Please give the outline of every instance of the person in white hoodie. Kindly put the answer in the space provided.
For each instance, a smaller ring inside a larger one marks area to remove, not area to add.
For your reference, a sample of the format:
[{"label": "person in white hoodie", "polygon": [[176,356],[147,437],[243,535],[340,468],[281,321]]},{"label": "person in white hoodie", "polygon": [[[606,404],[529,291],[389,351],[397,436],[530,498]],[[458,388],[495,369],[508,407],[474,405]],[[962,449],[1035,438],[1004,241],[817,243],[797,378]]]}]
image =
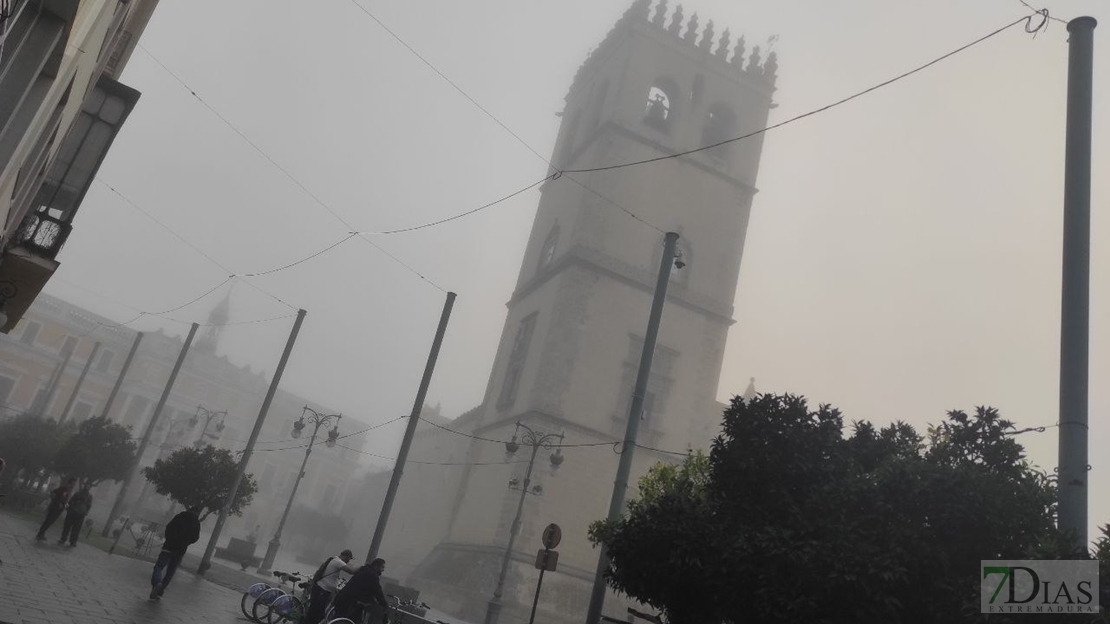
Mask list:
[{"label": "person in white hoodie", "polygon": [[328,605],[337,592],[341,573],[353,574],[358,571],[359,566],[353,566],[349,564],[353,557],[353,553],[349,550],[344,550],[337,556],[329,557],[319,568],[313,578],[308,611],[305,616],[303,624],[317,624],[323,619]]}]

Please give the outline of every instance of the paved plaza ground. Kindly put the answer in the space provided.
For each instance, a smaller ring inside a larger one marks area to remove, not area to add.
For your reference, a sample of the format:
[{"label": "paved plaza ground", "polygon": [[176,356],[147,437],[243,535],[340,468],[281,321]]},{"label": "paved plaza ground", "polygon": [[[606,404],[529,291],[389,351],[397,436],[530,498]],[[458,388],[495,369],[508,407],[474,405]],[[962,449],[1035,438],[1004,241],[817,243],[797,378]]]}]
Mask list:
[{"label": "paved plaza ground", "polygon": [[25,519],[0,512],[0,624],[122,624],[162,623],[243,624],[247,622],[240,612],[241,583],[250,582],[251,576],[226,568],[212,568],[212,582],[180,569],[160,601],[149,601],[151,563],[122,556],[109,556],[103,551],[83,543],[74,548],[55,544],[61,529],[60,520],[52,530],[47,541],[38,543],[33,537],[38,526]]}]

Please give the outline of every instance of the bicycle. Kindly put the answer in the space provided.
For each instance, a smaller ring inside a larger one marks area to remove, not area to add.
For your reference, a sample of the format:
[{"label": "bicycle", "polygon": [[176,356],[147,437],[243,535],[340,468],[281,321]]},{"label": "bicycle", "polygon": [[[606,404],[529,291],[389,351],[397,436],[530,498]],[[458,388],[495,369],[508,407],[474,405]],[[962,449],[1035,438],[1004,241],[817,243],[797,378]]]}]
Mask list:
[{"label": "bicycle", "polygon": [[252,613],[254,609],[248,609],[248,601],[253,606],[262,593],[273,588],[270,584],[263,582],[258,582],[247,588],[241,599],[241,610],[244,616],[249,620],[254,620]]},{"label": "bicycle", "polygon": [[[270,614],[273,603],[283,596],[289,595],[282,586],[269,586],[269,588],[262,591],[255,599],[248,617],[253,621],[258,623],[269,622]],[[280,583],[283,585],[287,582],[291,582],[296,583],[301,581],[303,577],[300,573],[287,573],[275,571],[274,576],[278,578]]]},{"label": "bicycle", "polygon": [[393,604],[387,606],[381,622],[374,622],[374,616],[377,611],[373,603],[357,603],[362,607],[361,612],[360,623],[347,618],[328,619],[334,614],[334,610],[330,607],[323,621],[327,624],[404,624],[404,614],[411,608],[418,607],[426,610],[430,608],[425,602],[403,601],[397,596],[391,594],[386,597],[391,600]]},{"label": "bicycle", "polygon": [[[267,624],[295,623],[302,621],[311,608],[312,598],[312,580],[296,582],[296,586],[301,589],[300,594],[296,595],[287,593],[274,599],[270,605],[267,615]],[[337,584],[337,589],[341,589],[345,584],[345,579],[338,579]],[[329,605],[323,621],[327,622],[327,616],[335,610]],[[299,577],[288,576],[290,579]],[[275,576],[281,574],[275,572]]]}]

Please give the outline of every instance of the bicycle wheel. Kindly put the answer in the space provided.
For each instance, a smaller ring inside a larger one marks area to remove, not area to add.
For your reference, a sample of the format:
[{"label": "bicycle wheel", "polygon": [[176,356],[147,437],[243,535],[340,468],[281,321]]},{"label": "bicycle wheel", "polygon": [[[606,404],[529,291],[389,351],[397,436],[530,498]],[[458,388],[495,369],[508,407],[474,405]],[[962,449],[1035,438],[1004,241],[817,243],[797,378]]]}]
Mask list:
[{"label": "bicycle wheel", "polygon": [[356,623],[347,618],[336,618],[338,619],[328,620],[326,624],[354,624]]},{"label": "bicycle wheel", "polygon": [[271,624],[294,623],[299,622],[303,619],[305,612],[305,606],[300,599],[294,596],[286,594],[275,599],[271,605],[267,617],[267,624]]},{"label": "bicycle wheel", "polygon": [[268,612],[272,603],[280,597],[287,594],[280,588],[270,588],[261,593],[255,601],[252,608],[251,619],[260,624],[268,619]]},{"label": "bicycle wheel", "polygon": [[256,583],[249,587],[244,594],[241,600],[241,610],[245,617],[249,620],[253,619],[252,612],[248,607],[248,602],[252,607],[254,602],[262,592],[270,588],[269,584],[263,583]]}]

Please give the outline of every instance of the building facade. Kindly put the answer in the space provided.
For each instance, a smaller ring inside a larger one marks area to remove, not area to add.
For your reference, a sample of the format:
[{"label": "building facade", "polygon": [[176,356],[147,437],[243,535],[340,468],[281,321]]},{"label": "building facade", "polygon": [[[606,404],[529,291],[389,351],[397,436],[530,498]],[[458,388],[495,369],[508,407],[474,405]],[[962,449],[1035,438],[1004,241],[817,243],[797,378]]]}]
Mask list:
[{"label": "building facade", "polygon": [[0,9],[0,256],[0,333],[10,332],[58,268],[57,255],[70,233],[72,221],[110,146],[139,98],[139,92],[117,81],[157,5],[157,0],[8,0]]},{"label": "building facade", "polygon": [[[662,251],[662,232],[629,217],[626,210],[663,231],[676,231],[685,266],[672,273],[639,433],[629,493],[634,496],[637,478],[657,461],[678,461],[689,448],[706,448],[719,428],[722,409],[716,398],[762,148],[762,135],[662,162],[555,177],[544,186],[482,405],[448,425],[457,432],[428,429],[413,447],[413,457],[458,457],[459,467],[409,466],[382,551],[393,569],[409,571],[404,579],[438,609],[473,622],[482,622],[500,571],[521,493],[508,485],[524,483],[529,448],[507,458],[505,445],[519,422],[546,432],[566,434],[562,465],[552,472],[548,450],[541,450],[530,480],[543,494],[526,497],[521,527],[512,550],[503,599],[502,621],[524,621],[528,616],[538,575],[533,566],[544,526],[554,522],[563,529],[558,570],[545,576],[537,622],[569,622],[583,619],[599,555],[586,536],[590,522],[606,517],[625,427]],[[583,64],[568,93],[552,161],[559,170],[590,169],[663,157],[724,141],[766,127],[775,87],[777,59],[733,36],[661,0],[637,0]],[[605,612],[624,619],[623,604],[610,596]]]},{"label": "building facade", "polygon": [[[137,336],[135,331],[50,295],[41,294],[12,333],[0,337],[0,413],[8,417],[28,413],[73,423],[103,414],[142,437],[184,342],[182,337],[159,332],[143,333],[130,368],[107,415],[104,407]],[[184,446],[208,443],[235,452],[244,448],[271,380],[263,372],[235,364],[219,351],[220,333],[230,318],[230,300],[226,298],[214,308],[206,325],[199,330],[140,463],[144,467]],[[277,391],[248,468],[258,483],[259,491],[241,517],[230,518],[223,536],[243,538],[253,533],[264,543],[273,535],[286,504],[303,459],[307,435],[294,441],[291,427],[306,405],[326,414],[336,411],[314,400],[281,390]],[[335,448],[314,447],[289,523],[296,525],[300,509],[333,512],[336,517],[363,467],[362,454],[366,439],[368,426],[354,415],[344,415],[339,425],[342,438]],[[124,513],[140,521],[163,522],[171,503],[144,486],[145,480],[138,477],[130,490]],[[285,532],[283,555],[311,563],[326,555],[332,536],[308,532],[299,536]],[[106,482],[97,489],[92,517],[99,526],[106,520],[120,485]],[[208,420],[201,407],[212,413],[227,412]],[[88,371],[76,394],[77,383],[87,366]]]}]

